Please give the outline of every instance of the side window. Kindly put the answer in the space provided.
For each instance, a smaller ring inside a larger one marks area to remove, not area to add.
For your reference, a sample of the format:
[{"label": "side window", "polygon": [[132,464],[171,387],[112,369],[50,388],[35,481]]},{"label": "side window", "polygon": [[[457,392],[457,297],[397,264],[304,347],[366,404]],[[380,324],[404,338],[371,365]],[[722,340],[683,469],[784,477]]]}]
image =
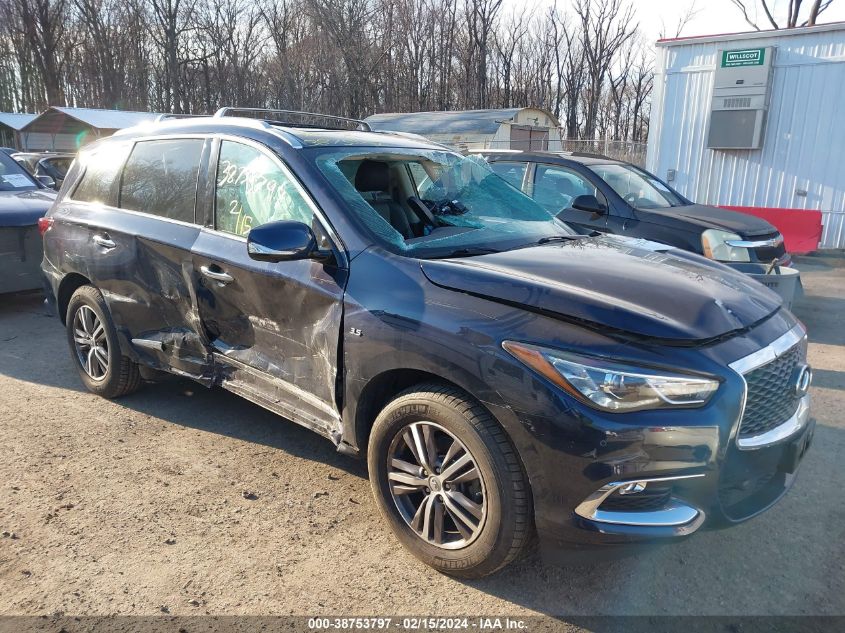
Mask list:
[{"label": "side window", "polygon": [[491,170],[504,179],[513,186],[518,189],[522,189],[522,184],[526,169],[527,163],[499,161],[490,163]]},{"label": "side window", "polygon": [[587,180],[575,172],[564,167],[545,165],[537,165],[534,178],[533,198],[550,212],[557,213],[564,209],[569,208],[573,199],[581,195],[596,195],[596,188]]},{"label": "side window", "polygon": [[180,221],[194,222],[198,172],[204,140],[200,139],[175,139],[156,141],[144,141],[136,143],[123,171],[120,187],[119,204],[121,208],[148,213]]},{"label": "side window", "polygon": [[435,180],[439,177],[442,167],[436,163],[430,162],[425,167],[421,162],[413,161],[407,164],[413,183],[418,193],[419,197],[425,199]]},{"label": "side window", "polygon": [[418,192],[425,189],[425,185],[431,181],[430,177],[421,163],[417,162],[409,162],[407,165],[411,175],[414,185]]},{"label": "side window", "polygon": [[113,188],[121,168],[132,145],[125,143],[106,143],[92,150],[82,151],[78,159],[85,170],[81,180],[70,197],[74,201],[97,203],[114,206],[116,201],[112,197]]},{"label": "side window", "polygon": [[245,236],[251,228],[268,222],[282,220],[293,220],[305,223],[313,227],[317,224],[314,220],[314,213],[290,176],[268,155],[252,147],[240,143],[223,140],[221,144],[216,183],[215,225],[218,230],[238,235]]}]

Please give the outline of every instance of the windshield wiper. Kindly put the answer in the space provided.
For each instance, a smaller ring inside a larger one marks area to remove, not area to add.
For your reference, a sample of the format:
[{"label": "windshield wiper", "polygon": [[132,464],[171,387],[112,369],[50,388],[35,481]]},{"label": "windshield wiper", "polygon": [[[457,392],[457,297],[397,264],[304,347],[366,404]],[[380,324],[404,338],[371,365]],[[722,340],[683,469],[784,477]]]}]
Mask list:
[{"label": "windshield wiper", "polygon": [[563,235],[549,236],[541,238],[534,243],[539,244],[546,244],[554,242],[577,240],[589,237],[595,237],[602,234],[596,231],[592,231],[591,233],[587,234]]},{"label": "windshield wiper", "polygon": [[501,252],[500,250],[487,248],[475,247],[465,247],[448,252],[448,253],[431,257],[428,259],[437,259],[452,258],[476,256]]}]

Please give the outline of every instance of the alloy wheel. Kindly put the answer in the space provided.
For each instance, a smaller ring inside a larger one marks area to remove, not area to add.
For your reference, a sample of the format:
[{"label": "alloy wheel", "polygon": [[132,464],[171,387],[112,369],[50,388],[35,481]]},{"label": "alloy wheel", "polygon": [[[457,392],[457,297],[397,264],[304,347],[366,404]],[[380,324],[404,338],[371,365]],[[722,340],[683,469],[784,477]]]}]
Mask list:
[{"label": "alloy wheel", "polygon": [[487,501],[483,478],[474,458],[468,449],[458,438],[438,424],[427,421],[409,423],[394,437],[388,453],[387,478],[393,501],[408,526],[421,538],[430,544],[445,549],[459,549],[472,543],[482,532],[487,512]]},{"label": "alloy wheel", "polygon": [[99,381],[103,380],[107,374],[109,365],[108,356],[108,344],[104,326],[92,308],[83,304],[75,313],[73,321],[73,336],[76,355],[83,369],[92,380]]}]

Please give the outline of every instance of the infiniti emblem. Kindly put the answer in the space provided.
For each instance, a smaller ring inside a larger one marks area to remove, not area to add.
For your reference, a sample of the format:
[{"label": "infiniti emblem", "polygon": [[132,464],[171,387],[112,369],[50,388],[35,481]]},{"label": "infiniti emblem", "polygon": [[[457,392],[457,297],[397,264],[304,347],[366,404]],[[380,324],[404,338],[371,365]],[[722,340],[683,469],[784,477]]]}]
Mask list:
[{"label": "infiniti emblem", "polygon": [[798,397],[802,397],[807,394],[812,380],[812,370],[808,365],[804,364],[797,368],[795,374],[794,387],[795,395]]}]

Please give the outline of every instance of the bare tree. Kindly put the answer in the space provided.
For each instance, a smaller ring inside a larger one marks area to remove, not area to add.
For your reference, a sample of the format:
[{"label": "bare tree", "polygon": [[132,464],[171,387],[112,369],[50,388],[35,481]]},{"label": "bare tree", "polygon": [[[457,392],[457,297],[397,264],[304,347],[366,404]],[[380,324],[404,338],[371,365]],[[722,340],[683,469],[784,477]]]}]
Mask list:
[{"label": "bare tree", "polygon": [[48,103],[62,103],[64,98],[64,92],[61,80],[61,75],[66,57],[65,53],[67,30],[67,23],[65,13],[67,9],[67,0],[13,0],[13,9],[18,20],[17,27],[28,43],[34,63],[43,81],[44,92]]},{"label": "bare tree", "polygon": [[595,134],[599,106],[605,81],[616,54],[633,36],[636,30],[636,25],[633,21],[634,14],[633,7],[622,0],[575,0],[574,9],[581,22],[581,33],[584,53],[588,71],[584,138],[592,138]]},{"label": "bare tree", "polygon": [[640,140],[645,136],[652,71],[645,45],[633,37],[636,30],[628,0],[578,0],[574,10],[564,1],[538,12],[503,13],[503,0],[247,0],[0,0],[0,110],[39,111],[49,104],[202,113],[227,105],[275,107],[359,116],[375,112],[529,106],[547,109],[560,118],[569,138],[595,138],[599,133],[616,138]]},{"label": "bare tree", "polygon": [[470,39],[470,45],[468,51],[467,67],[470,71],[474,85],[467,87],[472,91],[469,95],[467,106],[481,108],[489,107],[487,74],[488,70],[488,58],[494,28],[503,0],[465,0],[465,8],[467,28]]},{"label": "bare tree", "polygon": [[684,13],[679,17],[674,29],[671,33],[667,32],[665,23],[661,20],[661,28],[659,34],[659,39],[672,38],[679,38],[685,29],[694,18],[700,13],[700,9],[697,6],[697,0],[693,0],[691,4],[688,5]]},{"label": "bare tree", "polygon": [[[756,13],[752,16],[751,11],[755,9],[759,3],[768,26],[764,22],[764,28],[770,26],[774,29],[791,28],[798,26],[810,26],[815,25],[820,14],[832,4],[835,0],[811,0],[806,4],[801,0],[789,0],[785,22],[780,17],[776,18],[774,14],[775,0],[731,0],[732,4],[741,12],[746,22],[756,30],[761,30]],[[809,6],[809,10],[804,19],[800,18],[802,6]]]},{"label": "bare tree", "polygon": [[160,68],[164,90],[160,102],[165,110],[179,113],[184,112],[180,66],[180,48],[184,45],[183,38],[186,33],[196,28],[195,21],[195,12],[197,0],[148,0],[152,15],[149,26],[150,33],[160,52],[163,62]]}]

